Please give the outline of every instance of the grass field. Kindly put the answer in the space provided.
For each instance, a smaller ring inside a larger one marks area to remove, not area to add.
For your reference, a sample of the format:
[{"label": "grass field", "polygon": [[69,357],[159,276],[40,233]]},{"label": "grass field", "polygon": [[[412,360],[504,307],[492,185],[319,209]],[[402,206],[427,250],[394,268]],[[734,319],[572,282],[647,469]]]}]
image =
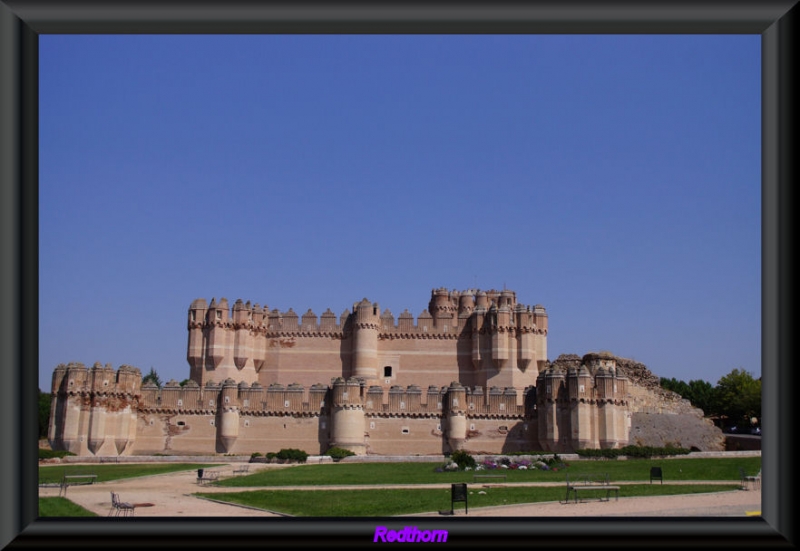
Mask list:
[{"label": "grass field", "polygon": [[[450,509],[450,488],[342,490],[325,490],[324,486],[341,485],[438,484],[473,483],[474,471],[436,472],[439,463],[346,463],[295,465],[220,480],[212,485],[220,487],[263,487],[272,489],[212,494],[200,492],[196,495],[301,517],[335,517],[390,516]],[[567,475],[607,473],[611,482],[626,482],[620,494],[627,497],[728,491],[738,488],[739,468],[754,474],[761,468],[761,457],[709,458],[681,458],[666,459],[602,460],[584,460],[568,461],[567,466],[558,470],[527,470],[501,469],[481,472],[484,474],[505,474],[508,482],[558,483],[551,487],[498,487],[471,489],[468,504],[475,507],[564,500],[565,496],[564,484]],[[99,482],[204,468],[210,465],[193,463],[141,464],[60,465],[39,467],[39,483],[58,483],[64,474],[96,474]],[[39,498],[40,516],[93,516],[90,512],[63,498]],[[649,484],[650,466],[661,466],[666,484]],[[710,484],[674,485],[669,482],[730,481],[732,484]],[[280,490],[280,486],[317,486],[321,489],[297,491]]]},{"label": "grass field", "polygon": [[[298,517],[364,517],[391,516],[448,510],[451,506],[451,489],[381,489],[359,490],[307,490],[301,491],[279,490],[260,490],[219,494],[196,493],[199,496],[249,506]],[[565,487],[493,487],[469,490],[467,507],[479,507],[565,500]],[[621,493],[626,497],[699,493],[736,490],[739,484],[721,485],[664,486],[647,484],[626,485]],[[454,505],[458,508],[464,508],[465,504],[460,502]]]},{"label": "grass field", "polygon": [[58,465],[39,465],[39,484],[58,484],[64,475],[97,474],[96,482],[101,482],[174,472],[183,471],[208,467],[208,464],[180,463],[144,464],[128,464]]},{"label": "grass field", "polygon": [[[244,476],[221,480],[213,484],[221,487],[329,485],[466,483],[473,482],[474,471],[446,472],[434,472],[439,463],[335,463],[316,465],[298,465],[283,469],[270,469]],[[710,481],[739,480],[739,466],[754,474],[761,468],[761,457],[743,457],[739,458],[695,458],[615,460],[578,460],[568,462],[566,469],[554,470],[524,470],[502,469],[481,472],[484,474],[505,474],[508,482],[563,482],[567,473],[585,473],[590,474],[607,473],[612,481],[649,481],[650,466],[662,466],[664,481]]]}]

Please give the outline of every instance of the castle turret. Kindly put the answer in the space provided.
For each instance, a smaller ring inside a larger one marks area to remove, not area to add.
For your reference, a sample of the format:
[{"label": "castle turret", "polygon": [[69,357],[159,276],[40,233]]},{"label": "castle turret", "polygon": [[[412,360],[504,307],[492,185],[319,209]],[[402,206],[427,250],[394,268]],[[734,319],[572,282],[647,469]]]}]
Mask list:
[{"label": "castle turret", "polygon": [[253,325],[252,312],[249,301],[245,305],[241,299],[237,299],[234,305],[233,310],[234,346],[233,355],[234,363],[239,370],[243,369],[248,361],[252,358],[251,330]]},{"label": "castle turret", "polygon": [[331,446],[338,446],[349,450],[359,455],[366,455],[365,433],[366,423],[363,405],[362,384],[358,379],[351,378],[346,381],[340,376],[333,381],[332,388],[332,409]]},{"label": "castle turret", "polygon": [[486,331],[485,327],[486,319],[486,309],[480,304],[476,306],[472,318],[472,361],[473,365],[476,370],[480,369],[483,358],[482,342]]},{"label": "castle turret", "polygon": [[254,369],[258,373],[262,368],[266,360],[267,344],[267,340],[264,335],[266,330],[267,318],[267,314],[268,310],[266,306],[263,309],[257,302],[253,308],[252,314],[253,320],[253,326],[256,332],[256,337],[254,338],[252,348]]},{"label": "castle turret", "polygon": [[545,369],[547,362],[547,345],[548,323],[548,316],[545,309],[542,305],[536,304],[533,309],[533,321],[535,328],[535,348],[539,371]]},{"label": "castle turret", "polygon": [[444,288],[440,288],[432,291],[432,297],[429,306],[429,311],[433,318],[433,325],[441,330],[446,331],[453,329],[457,325],[457,321],[454,317],[455,308],[451,300],[450,293]]},{"label": "castle turret", "polygon": [[137,415],[137,399],[142,378],[140,370],[134,367],[122,364],[116,372],[116,393],[114,406],[116,430],[114,436],[114,445],[117,455],[129,454],[136,441]]},{"label": "castle turret", "polygon": [[465,446],[467,435],[467,422],[466,413],[467,409],[466,390],[459,382],[453,380],[449,387],[446,396],[446,415],[447,437],[451,451],[462,450]]},{"label": "castle turret", "polygon": [[61,391],[63,383],[66,387],[67,367],[65,364],[59,364],[55,369],[52,376],[50,418],[48,429],[48,440],[50,445],[53,450],[66,450],[64,439],[64,423],[63,414],[66,404],[66,397],[62,398]]},{"label": "castle turret", "polygon": [[353,327],[353,347],[352,372],[353,376],[369,380],[377,380],[378,359],[378,337],[380,326],[380,311],[377,303],[372,304],[365,298],[354,306],[353,313],[355,317]]},{"label": "castle turret", "polygon": [[218,451],[222,453],[230,453],[239,435],[239,418],[238,385],[234,379],[228,378],[223,382],[218,411],[219,420],[217,430]]},{"label": "castle turret", "polygon": [[584,365],[579,368],[569,368],[566,381],[567,385],[569,400],[571,443],[573,450],[583,449],[593,447],[593,422],[594,406],[592,397],[593,391],[593,383],[590,373]]},{"label": "castle turret", "polygon": [[206,343],[205,336],[205,328],[208,305],[204,299],[200,298],[192,302],[188,314],[188,335],[187,360],[190,366],[190,378],[199,381],[201,376],[204,363]]},{"label": "castle turret", "polygon": [[498,307],[493,305],[490,309],[490,313],[492,337],[492,360],[495,367],[498,371],[502,371],[507,364],[509,359],[509,339],[511,314],[508,306],[505,303]]},{"label": "castle turret", "polygon": [[535,361],[536,356],[533,312],[521,304],[517,304],[515,308],[515,318],[517,338],[517,365],[521,370],[526,372],[534,381],[538,374],[538,367]]},{"label": "castle turret", "polygon": [[562,420],[559,409],[560,395],[565,382],[565,374],[559,370],[551,367],[541,372],[537,380],[537,400],[539,441],[544,450],[553,452],[560,451],[560,439],[569,435],[561,433]]},{"label": "castle turret", "polygon": [[224,359],[227,346],[227,327],[229,323],[229,311],[227,299],[221,298],[218,304],[213,297],[208,310],[208,321],[207,358],[211,360],[214,369],[218,368]]}]

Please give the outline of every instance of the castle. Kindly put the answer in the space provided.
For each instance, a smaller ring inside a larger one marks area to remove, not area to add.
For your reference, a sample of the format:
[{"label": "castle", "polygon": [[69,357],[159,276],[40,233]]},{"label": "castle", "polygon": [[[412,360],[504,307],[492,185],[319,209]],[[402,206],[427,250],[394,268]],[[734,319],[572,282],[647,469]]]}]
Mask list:
[{"label": "castle", "polygon": [[108,365],[61,364],[54,369],[49,440],[53,449],[67,450],[82,456],[161,454],[263,453],[293,447],[317,455],[336,445],[362,455],[434,455],[462,449],[477,453],[503,453],[517,451],[568,452],[583,448],[614,448],[628,444],[631,423],[630,382],[617,368],[615,356],[607,353],[587,353],[577,367],[561,368],[547,361],[548,314],[543,306],[522,306],[513,291],[433,289],[429,305],[416,319],[406,310],[397,317],[364,298],[338,317],[329,309],[318,317],[311,309],[301,316],[237,300],[231,309],[226,299],[196,300],[189,306],[187,356],[190,378],[183,386],[172,380],[161,388],[152,383],[143,384],[140,370],[123,364],[116,372]]}]

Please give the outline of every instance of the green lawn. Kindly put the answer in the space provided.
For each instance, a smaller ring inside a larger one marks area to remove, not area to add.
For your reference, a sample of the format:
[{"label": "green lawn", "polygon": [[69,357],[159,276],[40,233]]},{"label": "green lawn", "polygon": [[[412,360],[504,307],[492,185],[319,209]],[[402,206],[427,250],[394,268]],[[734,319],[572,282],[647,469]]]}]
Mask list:
[{"label": "green lawn", "polygon": [[[200,468],[209,468],[209,464],[178,463],[144,464],[111,464],[83,465],[55,465],[39,466],[39,484],[56,484],[60,482],[63,475],[97,474],[96,482],[101,482],[181,471],[192,470]],[[212,466],[219,467],[219,463]]]},{"label": "green lawn", "polygon": [[39,517],[94,517],[99,516],[94,513],[86,509],[63,497],[39,497]]},{"label": "green lawn", "polygon": [[[257,473],[218,481],[214,485],[224,487],[325,485],[467,483],[473,482],[474,472],[434,472],[439,463],[337,463],[333,464],[299,465],[280,469],[267,469]],[[649,481],[650,466],[662,466],[664,482],[675,481],[710,481],[739,480],[739,466],[754,474],[761,468],[761,457],[743,457],[739,458],[709,458],[697,459],[681,458],[653,460],[649,459],[619,460],[585,460],[569,461],[567,469],[553,470],[523,470],[501,469],[482,472],[488,474],[507,474],[507,482],[564,482],[567,473],[582,474],[608,473],[611,481]]]},{"label": "green lawn", "polygon": [[[600,460],[571,460],[566,467],[558,470],[524,470],[502,469],[481,472],[485,474],[506,474],[508,482],[553,482],[559,485],[551,487],[471,487],[468,503],[470,507],[563,500],[565,496],[564,484],[567,475],[608,473],[611,482],[645,482],[641,484],[625,484],[620,492],[620,497],[698,493],[738,489],[739,467],[752,474],[761,468],[761,457],[719,458],[681,458],[668,459]],[[450,509],[450,487],[443,489],[429,489],[312,490],[294,491],[276,489],[217,494],[198,493],[198,495],[283,513],[294,516],[319,517],[391,516]],[[277,488],[290,485],[302,486],[412,484],[442,484],[463,483],[473,484],[474,471],[460,472],[435,472],[440,463],[346,463],[294,465],[221,480],[214,485],[225,487],[263,486]],[[56,465],[39,467],[39,481],[58,483],[64,474],[96,474],[98,482],[205,468],[215,468],[223,465],[184,463],[144,464]],[[93,516],[90,512],[63,498],[39,498],[40,516]],[[650,466],[662,466],[665,484],[649,484]],[[732,481],[732,484],[698,485],[672,485],[668,483],[682,481]]]},{"label": "green lawn", "polygon": [[[451,510],[451,489],[442,489],[401,489],[339,490],[305,490],[301,491],[279,490],[260,490],[221,494],[199,493],[195,495],[300,517],[379,517]],[[503,487],[485,488],[469,489],[467,507],[479,507],[525,503],[558,501],[565,500],[565,489],[561,487]],[[701,493],[736,490],[739,484],[723,485],[709,485],[673,486],[647,483],[640,485],[626,485],[619,491],[622,497]],[[464,503],[458,502],[453,505],[458,510],[463,510]]]}]

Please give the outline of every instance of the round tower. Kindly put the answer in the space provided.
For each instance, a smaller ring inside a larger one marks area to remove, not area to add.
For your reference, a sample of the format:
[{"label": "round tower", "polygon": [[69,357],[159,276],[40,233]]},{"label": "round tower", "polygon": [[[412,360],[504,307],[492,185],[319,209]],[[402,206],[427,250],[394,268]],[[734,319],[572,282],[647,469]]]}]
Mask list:
[{"label": "round tower", "polygon": [[354,306],[353,343],[352,375],[367,380],[377,380],[378,360],[378,337],[380,326],[380,311],[377,303],[371,304],[365,297],[361,302]]},{"label": "round tower", "polygon": [[474,295],[468,292],[462,292],[459,297],[459,303],[458,310],[459,316],[470,317],[475,308],[475,299]]},{"label": "round tower", "polygon": [[448,388],[446,396],[447,403],[446,415],[447,436],[451,451],[462,450],[465,444],[467,436],[466,399],[466,390],[458,381],[453,381]]},{"label": "round tower", "polygon": [[573,450],[585,449],[593,446],[593,432],[592,428],[593,406],[594,401],[592,396],[593,390],[592,379],[587,367],[583,365],[579,368],[569,367],[566,380],[569,398],[570,424],[571,443]]},{"label": "round tower", "polygon": [[245,304],[238,298],[233,307],[234,347],[233,359],[236,366],[239,370],[243,369],[248,361],[252,356],[251,338],[250,334],[253,323],[252,317],[253,313],[249,301]]},{"label": "round tower", "polygon": [[553,367],[549,368],[541,372],[537,379],[536,390],[537,401],[539,441],[545,451],[558,452],[562,435],[560,428],[559,394],[565,382],[565,374]]},{"label": "round tower", "polygon": [[223,383],[220,395],[220,403],[218,409],[220,420],[217,433],[218,438],[218,442],[223,452],[227,453],[231,451],[238,437],[239,429],[238,384],[234,379],[228,378]]},{"label": "round tower", "polygon": [[190,366],[190,378],[194,379],[195,373],[201,373],[204,361],[206,345],[204,331],[208,306],[205,299],[200,298],[193,301],[188,312],[188,335],[187,360]]},{"label": "round tower", "polygon": [[227,299],[221,298],[218,304],[213,297],[208,312],[208,325],[207,356],[212,362],[214,369],[218,368],[224,359],[227,346],[227,326],[229,322],[229,311]]},{"label": "round tower", "polygon": [[361,390],[363,385],[356,378],[351,378],[346,381],[341,376],[334,380],[332,385],[331,426],[331,445],[347,449],[358,455],[366,455],[365,433],[366,423]]}]

